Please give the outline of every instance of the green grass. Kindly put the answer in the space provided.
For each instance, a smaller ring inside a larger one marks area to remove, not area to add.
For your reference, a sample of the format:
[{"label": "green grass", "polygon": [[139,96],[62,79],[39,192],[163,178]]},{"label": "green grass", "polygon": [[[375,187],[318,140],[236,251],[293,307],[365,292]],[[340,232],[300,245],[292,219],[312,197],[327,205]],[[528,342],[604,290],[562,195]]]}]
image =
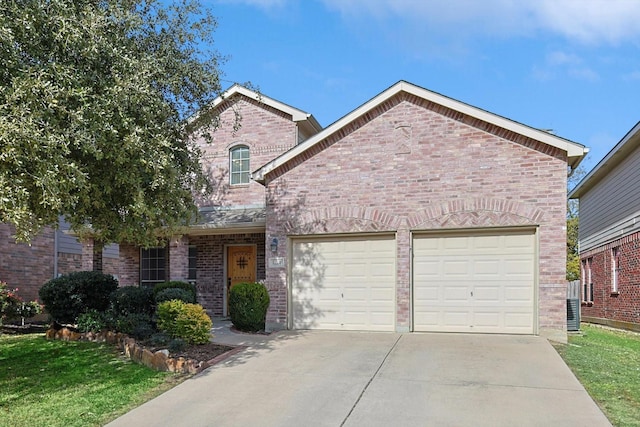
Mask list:
[{"label": "green grass", "polygon": [[39,426],[100,426],[170,388],[180,379],[176,375],[155,371],[119,357],[113,346],[86,342],[47,341],[42,334],[0,336],[0,427]]},{"label": "green grass", "polygon": [[609,329],[596,326],[581,324],[582,335],[569,336],[569,344],[555,346],[559,353],[591,396],[598,404],[614,426],[640,426],[640,335],[628,332]]}]

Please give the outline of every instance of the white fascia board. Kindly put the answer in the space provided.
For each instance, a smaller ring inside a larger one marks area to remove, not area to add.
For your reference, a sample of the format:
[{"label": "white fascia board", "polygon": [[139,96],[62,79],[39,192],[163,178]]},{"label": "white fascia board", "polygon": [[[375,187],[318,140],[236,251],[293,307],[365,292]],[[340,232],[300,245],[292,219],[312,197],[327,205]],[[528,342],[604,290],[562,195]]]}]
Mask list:
[{"label": "white fascia board", "polygon": [[253,173],[252,178],[256,181],[264,183],[265,175],[318,143],[367,112],[394,96],[403,91],[461,113],[495,125],[560,149],[567,152],[568,157],[583,157],[589,150],[582,145],[553,135],[547,132],[524,125],[453,99],[414,85],[404,81],[400,81],[391,87],[326,128],[314,136],[275,159]]},{"label": "white fascia board", "polygon": [[568,199],[578,198],[597,183],[623,160],[635,149],[640,145],[640,122],[638,122],[607,154],[568,194]]},{"label": "white fascia board", "polygon": [[216,107],[224,101],[237,93],[264,104],[286,113],[292,116],[292,120],[297,122],[300,121],[308,120],[312,115],[296,108],[290,106],[274,99],[246,88],[238,84],[236,84],[226,91],[219,97],[213,101],[213,107]]}]

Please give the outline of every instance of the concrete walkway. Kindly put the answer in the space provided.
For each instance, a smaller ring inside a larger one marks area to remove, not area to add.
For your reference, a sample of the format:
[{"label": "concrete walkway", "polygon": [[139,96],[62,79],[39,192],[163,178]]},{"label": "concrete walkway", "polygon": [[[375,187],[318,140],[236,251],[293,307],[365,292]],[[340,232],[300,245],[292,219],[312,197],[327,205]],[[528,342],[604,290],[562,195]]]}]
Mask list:
[{"label": "concrete walkway", "polygon": [[384,426],[611,426],[607,420],[549,343],[541,337],[521,336],[412,333],[302,332],[285,331],[268,336],[241,334],[229,331],[228,323],[215,319],[214,341],[226,344],[248,346],[245,350],[223,361],[109,424],[113,427],[127,426]]}]

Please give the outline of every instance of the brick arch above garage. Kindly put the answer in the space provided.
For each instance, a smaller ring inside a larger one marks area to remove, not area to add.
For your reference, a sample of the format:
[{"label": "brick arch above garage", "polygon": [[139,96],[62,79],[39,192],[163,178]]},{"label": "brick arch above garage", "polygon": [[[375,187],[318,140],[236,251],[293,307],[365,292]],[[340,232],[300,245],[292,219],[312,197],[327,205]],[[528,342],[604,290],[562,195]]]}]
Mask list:
[{"label": "brick arch above garage", "polygon": [[518,201],[494,198],[474,198],[472,199],[456,199],[433,204],[418,211],[408,217],[409,229],[456,228],[529,225],[538,225],[544,220],[544,211],[536,207]]},{"label": "brick arch above garage", "polygon": [[284,228],[286,233],[297,234],[301,232],[307,233],[338,233],[347,231],[352,232],[363,232],[394,231],[401,227],[405,222],[405,217],[394,215],[382,209],[370,207],[364,207],[343,205],[337,206],[325,207],[311,210],[304,213],[293,221],[287,221]]}]

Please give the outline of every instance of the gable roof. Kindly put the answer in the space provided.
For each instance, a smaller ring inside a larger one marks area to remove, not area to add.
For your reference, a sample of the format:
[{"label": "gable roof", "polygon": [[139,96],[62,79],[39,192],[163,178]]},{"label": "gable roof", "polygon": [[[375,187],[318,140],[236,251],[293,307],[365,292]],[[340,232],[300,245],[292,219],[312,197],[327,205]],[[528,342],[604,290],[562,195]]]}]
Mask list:
[{"label": "gable roof", "polygon": [[312,135],[317,133],[323,128],[312,114],[306,112],[274,99],[255,91],[249,89],[236,83],[215,99],[211,105],[214,109],[227,100],[238,94],[283,112],[291,116],[293,121],[298,123],[303,129],[306,134]]},{"label": "gable roof", "polygon": [[609,152],[576,186],[567,196],[571,199],[577,199],[586,192],[598,183],[634,151],[640,147],[640,122],[638,122]]},{"label": "gable roof", "polygon": [[576,168],[588,150],[585,146],[554,135],[548,132],[530,127],[431,91],[404,81],[400,81],[392,86],[310,138],[263,166],[252,174],[252,178],[256,181],[263,183],[267,174],[291,160],[338,131],[391,98],[403,92],[410,94],[474,118],[530,138],[567,152],[568,162],[572,169]]}]

